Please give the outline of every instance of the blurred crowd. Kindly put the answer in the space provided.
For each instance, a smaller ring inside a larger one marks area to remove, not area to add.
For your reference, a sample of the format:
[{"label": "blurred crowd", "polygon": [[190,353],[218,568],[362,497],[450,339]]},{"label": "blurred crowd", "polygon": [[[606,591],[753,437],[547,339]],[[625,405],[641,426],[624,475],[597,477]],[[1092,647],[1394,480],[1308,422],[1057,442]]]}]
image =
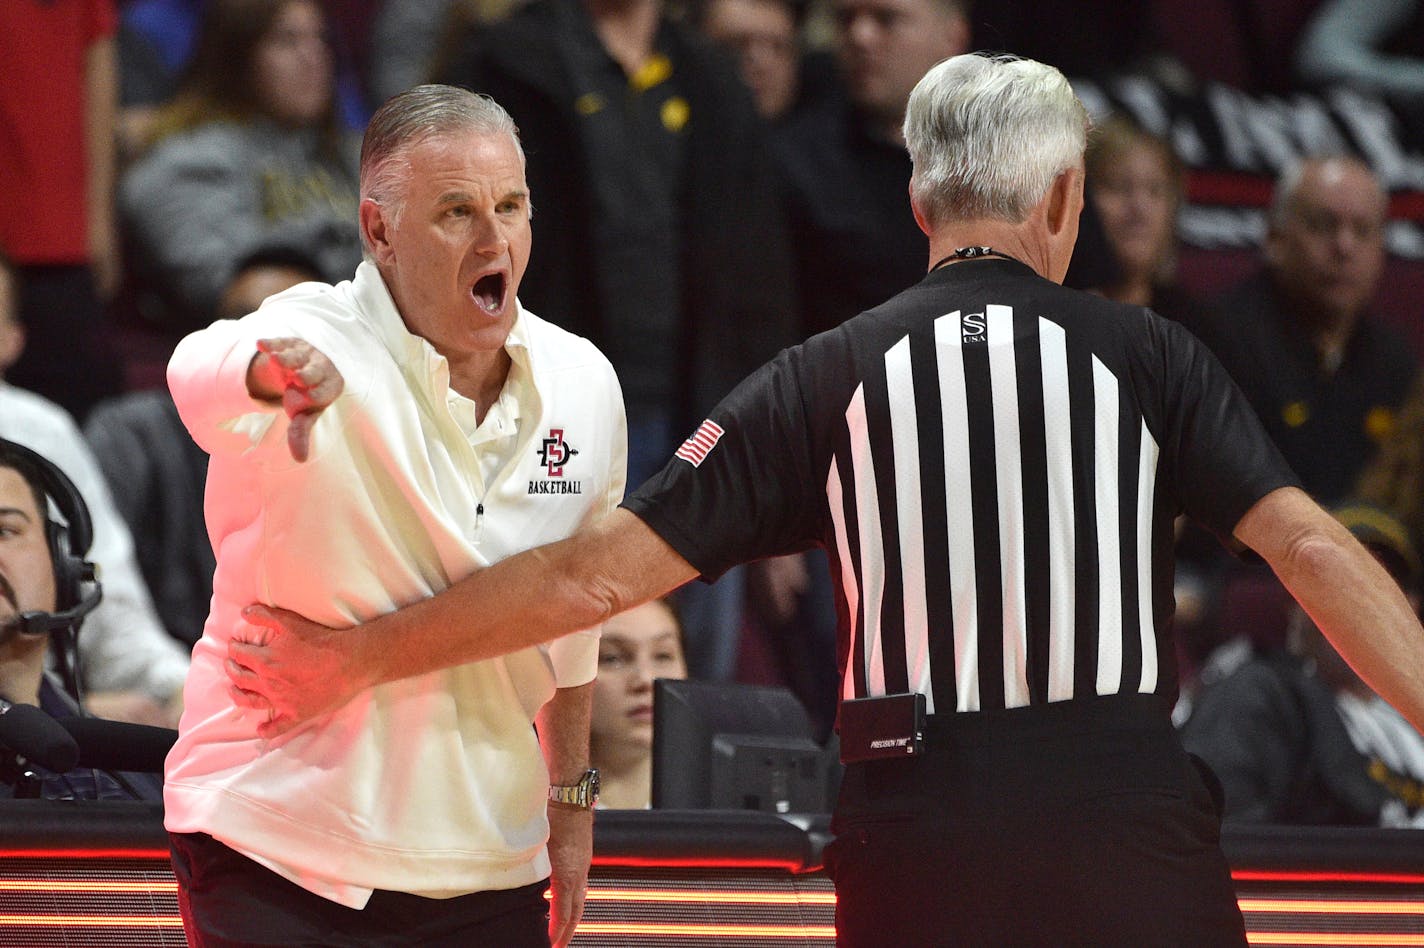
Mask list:
[{"label": "blurred crowd", "polygon": [[[1259,0],[1191,5],[1054,0],[277,0],[15,0],[0,6],[0,344],[0,435],[35,448],[70,474],[94,512],[94,550],[107,594],[79,637],[88,700],[111,718],[173,724],[188,650],[203,630],[214,562],[202,516],[205,458],[186,435],[162,383],[163,362],[186,331],[254,311],[266,297],[305,280],[347,280],[363,255],[357,231],[357,155],[364,118],[389,95],[430,80],[490,93],[519,123],[539,238],[520,295],[529,309],[595,341],[617,368],[628,408],[631,486],[654,473],[723,393],[782,347],[834,326],[920,280],[930,261],[905,196],[911,169],[899,128],[911,87],[939,59],[978,48],[1020,54],[1055,64],[1072,79],[1129,91],[1140,80],[1187,104],[1218,86],[1262,97],[1357,95],[1388,113],[1412,162],[1424,155],[1424,5],[1410,0]],[[1379,150],[1328,131],[1294,137],[1255,169],[1270,184],[1248,266],[1228,279],[1183,270],[1180,219],[1198,172],[1179,126],[1147,106],[1096,115],[1086,180],[1090,198],[1068,283],[1178,320],[1203,340],[1236,380],[1306,487],[1380,556],[1409,593],[1419,595],[1424,524],[1424,388],[1420,296],[1388,284],[1424,265],[1390,255],[1390,229],[1420,209],[1424,170],[1382,162]],[[1223,776],[1231,820],[1424,825],[1424,741],[1350,673],[1271,576],[1220,538],[1183,523],[1178,546],[1179,719],[1189,746]],[[802,699],[823,738],[834,725],[836,604],[824,555],[803,554],[739,569],[611,629],[604,650],[618,709],[595,715],[595,741],[640,806],[642,727],[653,676],[668,675],[785,684]]]}]

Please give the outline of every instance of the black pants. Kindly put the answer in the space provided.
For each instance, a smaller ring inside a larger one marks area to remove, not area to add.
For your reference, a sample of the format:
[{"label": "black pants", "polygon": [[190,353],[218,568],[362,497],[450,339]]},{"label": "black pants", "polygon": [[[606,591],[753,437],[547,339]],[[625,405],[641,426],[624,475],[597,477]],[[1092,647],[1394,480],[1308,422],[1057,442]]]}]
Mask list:
[{"label": "black pants", "polygon": [[1133,695],[998,712],[936,716],[928,732],[926,752],[919,757],[852,764],[846,770],[825,863],[837,886],[837,944],[843,948],[895,946],[1237,946],[1246,944],[1243,921],[1219,841],[1220,814],[1202,775],[1182,749],[1157,698]]},{"label": "black pants", "polygon": [[194,948],[236,948],[250,946],[429,946],[512,948],[548,948],[548,908],[544,897],[547,881],[515,889],[481,892],[449,899],[429,899],[405,893],[376,890],[363,910],[350,909],[309,892],[204,834],[170,834],[173,868],[179,884],[179,903],[188,942]]}]

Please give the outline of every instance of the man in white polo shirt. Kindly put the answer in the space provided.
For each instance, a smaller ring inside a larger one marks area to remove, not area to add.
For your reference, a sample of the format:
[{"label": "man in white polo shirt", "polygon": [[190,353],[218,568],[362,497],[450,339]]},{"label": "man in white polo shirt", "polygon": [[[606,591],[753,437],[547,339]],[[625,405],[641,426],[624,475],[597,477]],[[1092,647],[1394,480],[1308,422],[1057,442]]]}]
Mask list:
[{"label": "man in white polo shirt", "polygon": [[[228,640],[261,641],[265,630],[246,621],[242,609],[253,602],[282,606],[329,625],[353,625],[430,596],[486,564],[573,532],[616,507],[625,486],[626,431],[620,392],[612,367],[593,345],[523,310],[515,297],[531,251],[530,202],[516,130],[504,110],[488,98],[446,86],[422,86],[389,100],[372,119],[362,148],[360,225],[368,256],[349,283],[297,285],[241,320],[220,322],[183,340],[169,364],[169,383],[187,428],[211,456],[205,512],[217,559],[212,611],[194,653],[179,741],[167,764],[165,804],[187,934],[191,944],[440,944],[563,945],[578,922],[591,852],[596,776],[587,767],[590,684],[597,667],[597,628],[498,657],[371,689],[349,705],[274,741],[258,737],[266,715],[233,705],[223,669]],[[552,919],[543,894],[551,884]]]}]

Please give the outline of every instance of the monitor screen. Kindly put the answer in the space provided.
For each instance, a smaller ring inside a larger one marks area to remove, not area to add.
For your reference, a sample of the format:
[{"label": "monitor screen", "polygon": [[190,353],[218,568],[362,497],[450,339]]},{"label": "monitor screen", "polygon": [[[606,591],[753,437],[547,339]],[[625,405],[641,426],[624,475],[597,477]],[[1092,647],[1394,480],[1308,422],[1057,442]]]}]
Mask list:
[{"label": "monitor screen", "polygon": [[815,742],[809,716],[794,695],[785,688],[732,683],[658,679],[654,688],[652,803],[653,808],[700,809],[749,809],[777,813],[821,813],[829,810],[826,750]]}]

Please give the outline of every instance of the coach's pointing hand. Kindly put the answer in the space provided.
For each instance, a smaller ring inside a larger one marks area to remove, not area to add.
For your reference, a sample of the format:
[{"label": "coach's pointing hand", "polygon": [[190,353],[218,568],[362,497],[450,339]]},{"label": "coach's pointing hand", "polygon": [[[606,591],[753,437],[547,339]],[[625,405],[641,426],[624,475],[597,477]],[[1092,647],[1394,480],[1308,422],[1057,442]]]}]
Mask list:
[{"label": "coach's pointing hand", "polygon": [[249,365],[246,380],[248,392],[255,398],[270,401],[280,401],[290,421],[288,432],[289,448],[294,459],[301,463],[309,457],[311,431],[316,419],[340,394],[344,387],[343,377],[327,357],[304,340],[292,338],[271,338],[257,341],[258,352]]}]

